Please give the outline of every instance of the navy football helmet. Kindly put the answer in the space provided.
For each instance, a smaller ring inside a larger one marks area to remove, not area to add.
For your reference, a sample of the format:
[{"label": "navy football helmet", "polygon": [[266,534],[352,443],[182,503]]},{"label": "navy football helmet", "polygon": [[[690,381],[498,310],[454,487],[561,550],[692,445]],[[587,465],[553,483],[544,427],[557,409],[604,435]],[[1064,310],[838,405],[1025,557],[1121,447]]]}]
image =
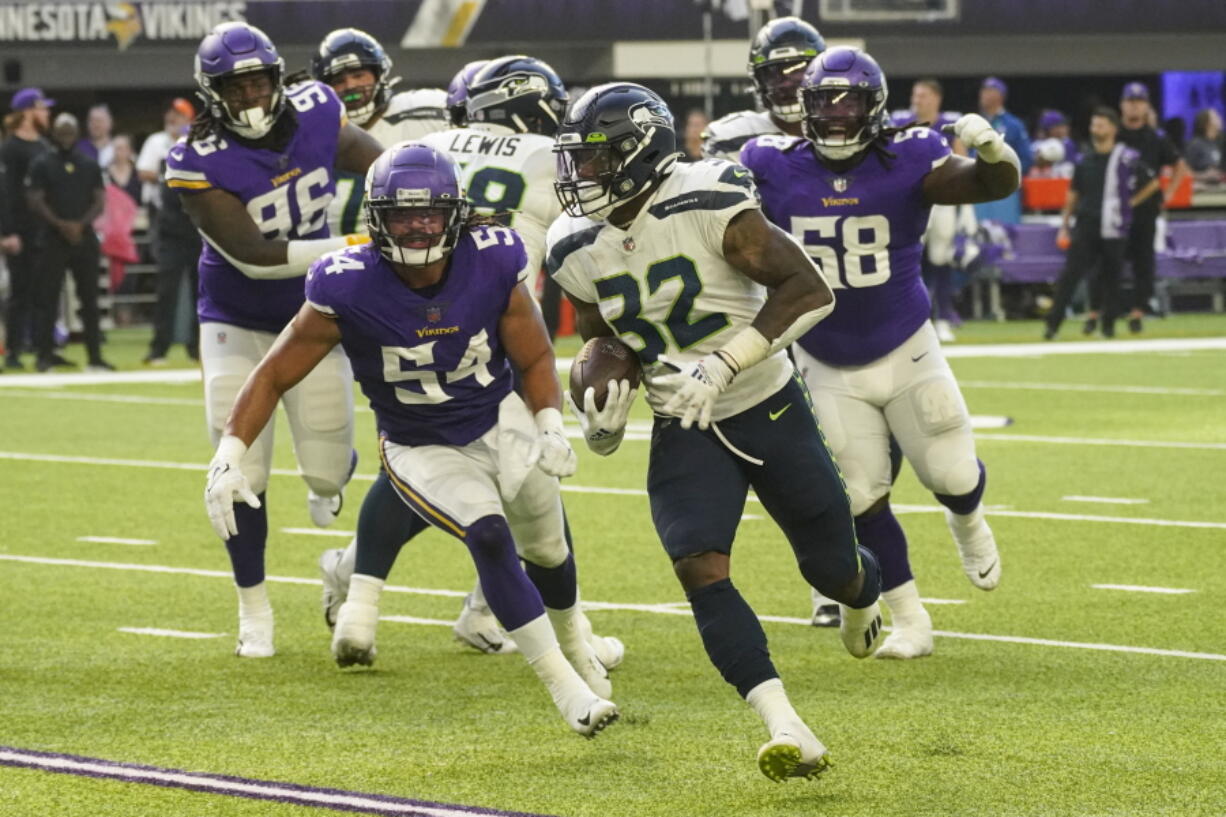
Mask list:
[{"label": "navy football helmet", "polygon": [[838,47],[825,52],[808,67],[801,84],[800,94],[804,110],[803,132],[822,156],[834,160],[841,160],[853,157],[876,139],[886,121],[884,114],[888,91],[883,71],[873,58],[864,51],[848,47]]},{"label": "navy football helmet", "polygon": [[666,104],[656,93],[641,85],[620,82],[596,86],[579,98],[567,114],[556,136],[554,150],[557,157],[557,179],[555,189],[565,211],[570,215],[603,220],[616,208],[658,184],[671,170],[679,155],[673,117]]},{"label": "navy football helmet", "polygon": [[[215,27],[201,42],[196,53],[194,75],[200,94],[213,116],[238,136],[254,140],[267,135],[285,108],[284,63],[272,42],[262,30],[245,22],[226,22]],[[268,75],[273,90],[269,108],[259,105],[240,110],[231,110],[223,98],[227,82],[262,71]]]},{"label": "navy football helmet", "polygon": [[748,69],[759,103],[779,120],[786,122],[798,122],[804,117],[797,91],[804,71],[818,54],[826,50],[825,42],[815,27],[796,17],[783,17],[768,21],[758,32],[750,48]]},{"label": "navy football helmet", "polygon": [[463,127],[467,124],[467,110],[468,88],[473,78],[489,61],[485,60],[476,60],[468,63],[453,77],[448,86],[446,104],[451,125],[456,128]]},{"label": "navy football helmet", "polygon": [[462,187],[460,167],[449,155],[419,142],[407,141],[393,146],[380,155],[368,170],[365,187],[365,210],[368,233],[386,260],[407,266],[422,267],[440,260],[453,251],[468,220],[471,207]]},{"label": "navy football helmet", "polygon": [[370,70],[376,79],[373,86],[348,89],[341,98],[351,122],[361,127],[377,112],[385,109],[391,94],[391,87],[396,80],[390,77],[392,62],[383,47],[373,36],[354,28],[332,30],[323,40],[316,55],[311,60],[310,73],[316,80],[332,85],[347,69],[362,68]]},{"label": "navy football helmet", "polygon": [[553,136],[557,131],[569,101],[569,97],[563,82],[554,70],[545,62],[528,56],[516,55],[491,60],[476,73],[468,84],[466,109],[469,122],[481,122],[505,126],[517,132]]}]

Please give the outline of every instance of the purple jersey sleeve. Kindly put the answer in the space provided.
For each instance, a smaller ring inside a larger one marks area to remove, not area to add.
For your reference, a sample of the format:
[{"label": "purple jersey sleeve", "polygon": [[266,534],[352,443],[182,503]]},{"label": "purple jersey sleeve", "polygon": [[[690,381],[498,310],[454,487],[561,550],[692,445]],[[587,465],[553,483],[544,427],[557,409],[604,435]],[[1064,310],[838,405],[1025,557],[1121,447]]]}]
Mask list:
[{"label": "purple jersey sleeve", "polygon": [[[335,194],[334,166],[344,107],[328,85],[310,80],[287,89],[288,107],[283,116],[293,117],[295,126],[288,145],[282,150],[258,148],[235,138],[224,127],[201,139],[181,140],[170,150],[167,160],[167,185],[189,195],[219,190],[236,197],[267,240],[311,239],[329,236],[325,211]],[[222,322],[260,331],[277,332],[291,319],[303,302],[303,279],[254,280],[241,273],[207,238],[200,259],[199,319],[203,322]]]}]

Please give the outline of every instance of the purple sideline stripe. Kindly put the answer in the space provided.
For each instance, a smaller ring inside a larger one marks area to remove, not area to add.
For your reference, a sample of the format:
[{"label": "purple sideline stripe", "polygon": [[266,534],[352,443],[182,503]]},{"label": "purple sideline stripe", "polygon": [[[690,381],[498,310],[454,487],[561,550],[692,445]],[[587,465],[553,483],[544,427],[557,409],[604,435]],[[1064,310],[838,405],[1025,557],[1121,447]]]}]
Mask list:
[{"label": "purple sideline stripe", "polygon": [[463,815],[494,815],[498,817],[547,817],[543,815],[498,810],[473,806],[455,805],[390,796],[230,776],[191,772],[66,754],[19,749],[0,745],[0,766],[37,769],[50,772],[155,785],[200,792],[367,814],[386,815],[393,817],[459,817]]}]

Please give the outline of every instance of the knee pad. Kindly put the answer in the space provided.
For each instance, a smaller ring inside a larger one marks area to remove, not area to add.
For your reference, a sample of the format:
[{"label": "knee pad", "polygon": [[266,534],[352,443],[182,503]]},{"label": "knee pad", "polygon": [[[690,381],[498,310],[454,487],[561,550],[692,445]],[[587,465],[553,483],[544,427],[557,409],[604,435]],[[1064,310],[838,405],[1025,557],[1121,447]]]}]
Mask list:
[{"label": "knee pad", "polygon": [[312,492],[320,496],[334,496],[342,491],[350,479],[356,467],[357,459],[356,451],[342,444],[313,441],[308,442],[295,440],[301,477]]},{"label": "knee pad", "polygon": [[317,369],[294,388],[297,393],[295,411],[303,428],[311,432],[330,434],[343,431],[353,423],[352,375],[347,364],[343,366],[333,361],[330,356],[321,361]]},{"label": "knee pad", "polygon": [[508,558],[515,559],[514,541],[507,520],[501,516],[486,516],[476,521],[466,529],[464,540],[466,546],[474,556],[490,561],[498,561]]}]

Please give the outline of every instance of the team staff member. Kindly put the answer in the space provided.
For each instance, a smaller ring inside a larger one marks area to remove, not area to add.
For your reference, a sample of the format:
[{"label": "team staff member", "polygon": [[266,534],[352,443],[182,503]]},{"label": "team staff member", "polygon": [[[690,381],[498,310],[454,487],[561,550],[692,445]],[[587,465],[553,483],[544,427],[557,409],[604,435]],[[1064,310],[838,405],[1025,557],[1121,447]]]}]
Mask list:
[{"label": "team staff member", "polygon": [[[1173,195],[1188,172],[1188,167],[1178,149],[1165,132],[1150,125],[1148,119],[1150,107],[1148,88],[1138,81],[1126,84],[1121,97],[1120,108],[1123,121],[1117,139],[1138,152],[1142,162],[1153,171],[1155,179],[1140,192],[1127,239],[1124,257],[1131,262],[1134,277],[1133,304],[1128,320],[1129,329],[1133,334],[1141,332],[1144,312],[1153,295],[1155,267],[1155,234],[1157,220],[1163,208]],[[1173,173],[1165,201],[1157,179],[1165,167],[1171,167]]]},{"label": "team staff member", "polygon": [[27,183],[27,198],[31,212],[46,225],[45,242],[39,257],[35,289],[34,334],[38,371],[68,363],[54,355],[53,333],[58,302],[66,268],[71,269],[81,310],[89,370],[111,371],[114,367],[102,360],[98,304],[98,280],[100,264],[99,242],[91,224],[102,212],[105,201],[104,184],[98,164],[74,148],[80,134],[76,117],[62,112],[56,119],[52,134],[54,149],[41,155],[31,163]]},{"label": "team staff member", "polygon": [[1150,171],[1141,161],[1136,151],[1117,141],[1120,123],[1113,109],[1102,107],[1094,111],[1091,121],[1091,148],[1077,163],[1062,215],[1062,224],[1057,238],[1061,245],[1070,238],[1069,219],[1075,213],[1076,217],[1065,267],[1057,284],[1055,303],[1048,317],[1044,338],[1051,341],[1056,335],[1076,286],[1087,272],[1098,266],[1090,288],[1090,308],[1084,328],[1086,335],[1098,328],[1101,316],[1103,336],[1112,337],[1119,308],[1118,299],[1119,274],[1131,219],[1135,217],[1135,207],[1149,188]]},{"label": "team staff member", "polygon": [[[1005,109],[1008,88],[1003,81],[995,77],[987,77],[981,84],[979,95],[980,113],[1004,139],[1017,155],[1021,164],[1021,173],[1023,177],[1028,173],[1032,160],[1032,152],[1026,127],[1018,117]],[[1021,193],[1019,189],[1005,198],[975,205],[975,215],[980,221],[993,220],[1003,223],[1015,224],[1021,222]]]},{"label": "team staff member", "polygon": [[4,165],[7,182],[3,189],[7,212],[12,216],[12,222],[5,221],[3,240],[4,251],[11,254],[7,261],[10,274],[10,295],[6,318],[7,346],[6,369],[23,370],[19,354],[32,325],[34,307],[35,257],[41,224],[30,214],[25,195],[24,183],[31,161],[49,148],[45,136],[50,126],[50,109],[56,103],[36,88],[26,88],[15,92],[11,102],[12,111],[4,120],[5,131],[10,134],[0,148],[0,160]]}]

